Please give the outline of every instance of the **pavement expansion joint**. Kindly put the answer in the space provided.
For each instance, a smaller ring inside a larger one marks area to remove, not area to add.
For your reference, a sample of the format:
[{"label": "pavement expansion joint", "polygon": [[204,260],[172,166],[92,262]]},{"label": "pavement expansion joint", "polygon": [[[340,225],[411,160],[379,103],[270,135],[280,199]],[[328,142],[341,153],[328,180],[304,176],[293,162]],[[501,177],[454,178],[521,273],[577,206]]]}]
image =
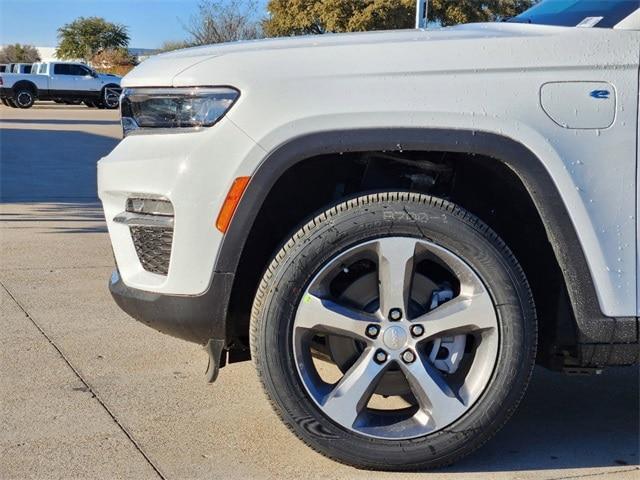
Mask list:
[{"label": "pavement expansion joint", "polygon": [[162,473],[160,469],[144,450],[137,440],[134,438],[132,433],[123,425],[101,398],[92,386],[75,366],[70,361],[64,353],[17,299],[4,283],[0,281],[0,285],[30,321],[53,347],[79,380],[87,389],[120,429],[133,445],[136,450],[142,455],[145,460],[156,473],[160,479],[167,480],[167,477]]}]

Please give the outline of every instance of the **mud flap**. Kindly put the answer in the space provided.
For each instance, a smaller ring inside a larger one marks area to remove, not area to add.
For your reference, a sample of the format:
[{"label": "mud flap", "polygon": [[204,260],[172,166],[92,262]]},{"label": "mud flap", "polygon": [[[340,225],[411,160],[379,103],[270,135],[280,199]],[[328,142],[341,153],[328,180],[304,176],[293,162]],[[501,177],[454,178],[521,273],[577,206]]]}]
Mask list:
[{"label": "mud flap", "polygon": [[218,376],[220,368],[224,367],[226,364],[226,352],[224,349],[224,340],[210,339],[205,347],[208,354],[208,365],[205,374],[206,383],[214,383]]}]

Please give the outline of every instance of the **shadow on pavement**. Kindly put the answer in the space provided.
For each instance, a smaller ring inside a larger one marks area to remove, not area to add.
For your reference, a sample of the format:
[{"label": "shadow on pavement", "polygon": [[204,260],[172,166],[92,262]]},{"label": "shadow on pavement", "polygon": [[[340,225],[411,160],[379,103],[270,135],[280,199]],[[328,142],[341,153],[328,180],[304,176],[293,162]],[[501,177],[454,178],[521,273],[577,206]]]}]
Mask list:
[{"label": "shadow on pavement", "polygon": [[23,213],[0,213],[0,224],[5,230],[26,229],[33,229],[41,233],[107,233],[104,216],[101,206],[98,202],[84,203],[76,203],[66,202],[64,203],[37,203]]},{"label": "shadow on pavement", "polygon": [[576,377],[537,368],[527,393],[518,411],[496,437],[471,456],[455,465],[442,470],[448,472],[488,472],[559,469],[573,469],[616,466],[622,468],[637,465],[640,448],[639,387],[639,371],[637,367],[610,368],[600,376]]},{"label": "shadow on pavement", "polygon": [[0,201],[5,202],[59,201],[88,202],[97,201],[96,162],[111,151],[120,141],[116,138],[78,131],[15,129],[1,129],[0,134]]}]

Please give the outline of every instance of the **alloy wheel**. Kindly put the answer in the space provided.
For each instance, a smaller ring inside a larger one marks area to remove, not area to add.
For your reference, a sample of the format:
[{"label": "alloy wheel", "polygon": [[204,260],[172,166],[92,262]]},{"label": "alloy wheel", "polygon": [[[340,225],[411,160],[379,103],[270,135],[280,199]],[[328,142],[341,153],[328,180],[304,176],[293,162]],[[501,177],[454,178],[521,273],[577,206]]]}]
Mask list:
[{"label": "alloy wheel", "polygon": [[332,258],[312,279],[301,298],[294,320],[292,342],[297,373],[309,395],[323,414],[344,428],[362,435],[389,440],[416,438],[441,430],[463,416],[481,396],[491,377],[498,355],[499,325],[492,299],[480,278],[464,260],[450,251],[426,240],[407,237],[386,237],[364,242]]},{"label": "alloy wheel", "polygon": [[33,102],[33,97],[31,93],[28,91],[24,90],[19,92],[16,98],[16,102],[18,106],[23,107],[30,106]]},{"label": "alloy wheel", "polygon": [[104,104],[110,109],[116,109],[119,105],[119,94],[115,90],[107,87],[104,91]]}]

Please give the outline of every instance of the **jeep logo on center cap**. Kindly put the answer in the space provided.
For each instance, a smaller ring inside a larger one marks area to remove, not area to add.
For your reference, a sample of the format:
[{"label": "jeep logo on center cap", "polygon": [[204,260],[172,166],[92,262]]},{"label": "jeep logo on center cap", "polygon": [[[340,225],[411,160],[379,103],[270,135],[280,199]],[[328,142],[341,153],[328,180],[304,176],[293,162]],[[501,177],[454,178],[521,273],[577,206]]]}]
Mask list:
[{"label": "jeep logo on center cap", "polygon": [[394,350],[398,350],[403,347],[406,343],[408,338],[406,331],[400,326],[392,326],[385,330],[383,337],[383,342],[389,349]]}]

